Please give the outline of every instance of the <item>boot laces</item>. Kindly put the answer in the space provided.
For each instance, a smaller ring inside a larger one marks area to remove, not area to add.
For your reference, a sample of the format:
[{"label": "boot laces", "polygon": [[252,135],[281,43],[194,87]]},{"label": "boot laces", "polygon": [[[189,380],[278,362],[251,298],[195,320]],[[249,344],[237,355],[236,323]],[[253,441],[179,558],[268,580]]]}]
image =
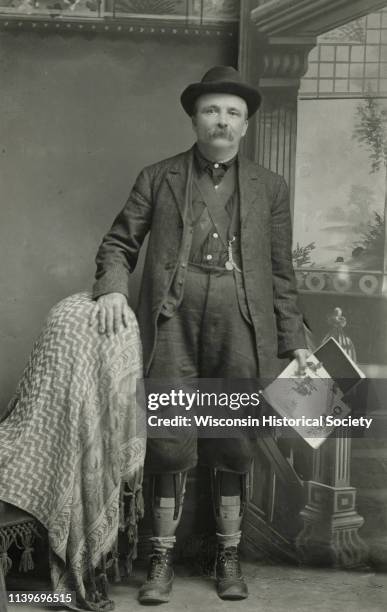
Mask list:
[{"label": "boot laces", "polygon": [[219,551],[218,562],[221,566],[224,573],[227,577],[232,578],[237,578],[241,576],[241,568],[240,566],[238,552],[236,547],[229,547]]},{"label": "boot laces", "polygon": [[168,553],[155,552],[150,555],[150,564],[148,574],[148,580],[156,580],[162,578],[167,572],[169,568]]}]

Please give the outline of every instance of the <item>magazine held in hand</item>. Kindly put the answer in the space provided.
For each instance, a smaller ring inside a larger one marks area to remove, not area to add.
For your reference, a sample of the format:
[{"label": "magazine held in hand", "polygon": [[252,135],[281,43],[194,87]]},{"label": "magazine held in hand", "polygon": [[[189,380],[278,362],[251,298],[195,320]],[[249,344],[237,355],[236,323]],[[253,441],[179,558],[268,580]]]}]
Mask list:
[{"label": "magazine held in hand", "polygon": [[299,374],[297,361],[293,360],[272,383],[265,388],[262,394],[265,399],[280,417],[274,424],[278,425],[290,425],[312,448],[318,448],[334,430],[338,423],[350,414],[350,409],[343,399],[346,394],[365,377],[363,373],[334,338],[330,337],[312,354],[308,357],[306,370],[303,376]]}]

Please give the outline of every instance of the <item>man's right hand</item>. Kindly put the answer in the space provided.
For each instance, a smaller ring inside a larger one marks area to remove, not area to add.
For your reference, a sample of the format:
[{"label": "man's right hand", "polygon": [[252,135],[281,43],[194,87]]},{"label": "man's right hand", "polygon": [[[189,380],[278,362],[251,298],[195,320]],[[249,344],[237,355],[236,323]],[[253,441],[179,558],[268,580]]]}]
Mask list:
[{"label": "man's right hand", "polygon": [[121,293],[116,292],[103,295],[98,298],[90,315],[89,322],[90,326],[97,322],[98,326],[98,330],[101,335],[105,333],[108,337],[114,334],[119,333],[124,327],[128,327],[130,316],[130,310],[128,305],[126,296]]}]

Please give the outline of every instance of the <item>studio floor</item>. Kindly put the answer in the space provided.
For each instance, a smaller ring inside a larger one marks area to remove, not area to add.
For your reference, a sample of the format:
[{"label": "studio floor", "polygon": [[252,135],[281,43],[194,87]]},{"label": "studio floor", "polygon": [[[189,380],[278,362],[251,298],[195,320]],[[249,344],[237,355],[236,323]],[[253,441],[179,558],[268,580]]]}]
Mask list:
[{"label": "studio floor", "polygon": [[[223,612],[238,610],[242,612],[288,612],[292,611],[303,612],[381,612],[387,610],[387,574],[368,571],[346,571],[326,569],[303,568],[246,562],[242,567],[248,583],[250,594],[249,599],[238,602],[223,602],[216,595],[214,581],[208,577],[191,576],[185,567],[177,567],[172,597],[170,603],[157,606],[158,609],[173,612]],[[138,570],[132,579],[118,585],[112,585],[110,593],[116,604],[116,612],[141,611],[147,608],[137,603],[137,590],[145,576],[144,570]],[[21,612],[38,612],[45,608],[37,607],[23,606]],[[17,605],[9,605],[9,611],[16,612]],[[32,588],[43,588],[43,585],[36,585]]]}]

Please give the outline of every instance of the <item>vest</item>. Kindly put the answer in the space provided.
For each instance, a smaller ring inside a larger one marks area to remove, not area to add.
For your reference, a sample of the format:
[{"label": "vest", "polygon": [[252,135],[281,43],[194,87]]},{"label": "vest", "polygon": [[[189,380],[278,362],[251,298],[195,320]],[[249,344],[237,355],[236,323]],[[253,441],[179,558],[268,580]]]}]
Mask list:
[{"label": "vest", "polygon": [[[227,271],[225,264],[228,259],[228,241],[235,237],[232,247],[233,260],[239,269],[241,269],[239,218],[239,191],[237,181],[236,165],[234,164],[226,173],[219,187],[219,195],[214,188],[211,177],[206,173],[193,172],[192,197],[189,215],[191,225],[193,229],[192,243],[189,258],[189,263],[209,271],[222,271],[226,274],[234,274],[239,304],[242,316],[251,324],[243,283],[243,277],[239,271]],[[161,312],[164,316],[171,317],[179,306],[183,298],[184,288],[179,282],[173,282],[166,301],[163,305]]]}]

